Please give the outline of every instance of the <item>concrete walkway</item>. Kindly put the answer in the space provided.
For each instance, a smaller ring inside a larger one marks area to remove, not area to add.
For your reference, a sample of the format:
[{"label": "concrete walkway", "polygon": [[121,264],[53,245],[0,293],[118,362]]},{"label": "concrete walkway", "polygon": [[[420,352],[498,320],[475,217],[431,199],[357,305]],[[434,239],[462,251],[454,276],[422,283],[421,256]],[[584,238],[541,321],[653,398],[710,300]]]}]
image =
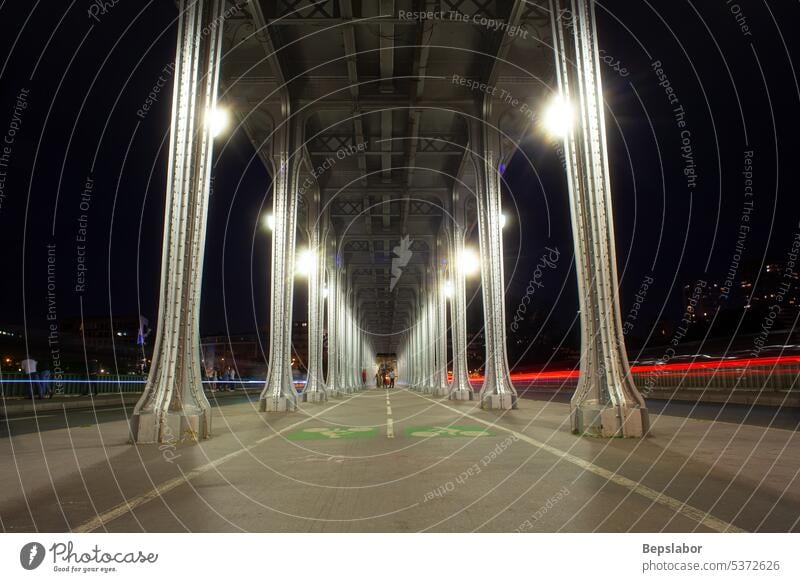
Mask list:
[{"label": "concrete walkway", "polygon": [[57,418],[9,419],[0,446],[0,519],[4,531],[672,531],[800,531],[800,438],[796,431],[663,415],[653,417],[653,435],[643,440],[579,438],[569,433],[566,404],[522,399],[519,409],[502,414],[475,408],[475,403],[436,400],[405,390],[371,390],[323,405],[304,405],[298,414],[259,414],[256,400],[239,395],[214,408],[213,439],[196,444],[133,447],[128,441],[126,410],[62,412]]}]

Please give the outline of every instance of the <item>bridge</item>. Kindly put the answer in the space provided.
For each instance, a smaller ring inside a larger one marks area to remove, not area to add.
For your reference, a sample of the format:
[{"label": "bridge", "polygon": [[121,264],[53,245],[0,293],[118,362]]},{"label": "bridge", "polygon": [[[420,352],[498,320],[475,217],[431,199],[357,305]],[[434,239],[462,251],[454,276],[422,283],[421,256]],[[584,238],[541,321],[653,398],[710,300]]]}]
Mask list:
[{"label": "bridge", "polygon": [[[780,411],[705,404],[676,407],[644,399],[626,355],[620,308],[602,87],[593,0],[320,0],[261,1],[180,0],[159,310],[151,369],[143,393],[133,407],[121,398],[116,407],[52,411],[7,420],[11,438],[3,439],[3,489],[10,494],[0,508],[6,531],[800,531],[800,458],[795,420]],[[199,311],[210,178],[216,131],[226,111],[233,116],[271,177],[271,274],[268,372],[259,392],[209,396],[202,386]],[[570,205],[580,306],[581,368],[567,373],[568,397],[552,392],[524,399],[507,358],[502,192],[506,167],[527,162],[522,143],[543,139],[562,153]],[[467,369],[466,278],[479,279],[486,350],[484,374],[477,386]],[[308,381],[298,391],[292,374],[291,315],[298,285],[308,285]],[[375,376],[396,375],[396,387],[375,386]]]},{"label": "bridge", "polygon": [[[560,134],[569,181],[581,306],[582,372],[569,417],[574,432],[640,438],[648,429],[647,410],[630,376],[620,320],[602,94],[592,3],[538,5],[530,2],[424,2],[420,11],[413,2],[252,2],[227,8],[220,0],[182,3],[176,59],[160,311],[151,374],[143,397],[136,406],[132,429],[137,442],[161,442],[165,431],[201,440],[210,434],[209,408],[200,386],[198,311],[214,124],[224,106],[233,110],[272,178],[271,324],[267,381],[259,404],[264,411],[291,412],[299,407],[290,367],[291,314],[298,256],[308,279],[308,382],[301,399],[313,403],[358,390],[363,370],[374,368],[374,353],[397,353],[397,373],[422,392],[459,400],[476,400],[484,409],[509,410],[518,406],[506,356],[501,192],[504,172],[521,141],[547,129]],[[486,343],[485,380],[476,395],[467,377],[465,276],[480,270]],[[453,383],[447,383],[447,292],[451,293]],[[479,251],[465,248],[466,234],[477,223]],[[322,329],[328,329],[328,374],[323,378]]]}]

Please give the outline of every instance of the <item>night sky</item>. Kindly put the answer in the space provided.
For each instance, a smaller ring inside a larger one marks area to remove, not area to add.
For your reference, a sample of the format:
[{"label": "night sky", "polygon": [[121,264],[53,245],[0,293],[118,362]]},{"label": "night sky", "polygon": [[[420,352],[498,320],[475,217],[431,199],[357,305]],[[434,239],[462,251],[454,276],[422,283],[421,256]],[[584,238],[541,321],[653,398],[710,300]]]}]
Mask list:
[{"label": "night sky", "polygon": [[[632,335],[644,338],[660,319],[680,317],[683,284],[698,278],[722,281],[729,269],[743,221],[745,151],[752,151],[753,205],[738,280],[766,261],[784,262],[800,218],[795,172],[798,148],[797,115],[800,93],[793,61],[800,57],[794,25],[800,15],[797,2],[614,1],[598,3],[598,21],[607,105],[607,122],[623,314],[646,276],[654,280]],[[167,82],[150,111],[138,115],[149,92],[174,57],[177,9],[172,1],[134,2],[123,0],[96,21],[88,16],[89,2],[0,2],[0,134],[17,125],[4,166],[0,229],[4,254],[0,304],[0,323],[43,328],[48,305],[48,245],[55,245],[55,295],[59,317],[145,315],[154,321],[157,311],[171,85]],[[267,326],[269,238],[260,224],[269,193],[269,178],[241,130],[217,144],[206,255],[201,323],[202,333],[251,332]],[[544,274],[544,287],[537,292],[536,307],[549,315],[548,332],[558,338],[568,331],[577,311],[566,181],[554,144],[530,139],[524,146],[534,170],[518,155],[506,170],[508,223],[506,239],[507,309],[513,313],[546,246],[561,252],[557,266]],[[656,68],[661,68],[677,100],[671,102]],[[80,260],[86,266],[83,292],[77,292]],[[82,198],[88,179],[93,185],[88,199]],[[674,108],[683,107],[682,128]]]}]

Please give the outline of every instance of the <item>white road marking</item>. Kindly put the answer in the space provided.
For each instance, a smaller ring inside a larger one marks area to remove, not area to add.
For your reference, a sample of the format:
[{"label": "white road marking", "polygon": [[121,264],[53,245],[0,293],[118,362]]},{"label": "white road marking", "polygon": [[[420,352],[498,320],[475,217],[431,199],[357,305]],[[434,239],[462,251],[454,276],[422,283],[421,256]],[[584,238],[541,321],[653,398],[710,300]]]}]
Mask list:
[{"label": "white road marking", "polygon": [[347,402],[352,402],[353,399],[347,399],[320,411],[258,440],[244,448],[238,449],[187,473],[183,476],[171,479],[158,485],[148,492],[135,497],[124,502],[86,522],[72,529],[70,533],[84,533],[91,532],[102,527],[106,524],[130,512],[135,508],[155,499],[189,481],[244,453],[249,452],[257,446],[274,438]]},{"label": "white road marking", "polygon": [[676,512],[708,528],[718,532],[727,532],[742,533],[746,531],[718,518],[709,515],[704,511],[657,491],[638,482],[601,467],[574,455],[496,423],[490,422],[447,405],[439,401],[410,392],[418,397],[431,401],[457,414],[493,428],[504,431],[515,436],[520,440],[544,450],[587,471],[614,483],[654,502],[667,507]]},{"label": "white road marking", "polygon": [[392,439],[394,438],[394,432],[392,412],[389,393],[387,390],[386,395],[387,419],[387,429],[386,434],[387,438]]},{"label": "white road marking", "polygon": [[29,420],[57,416],[54,414],[39,414],[41,415],[22,417],[5,418],[1,420],[10,422],[25,420]]}]

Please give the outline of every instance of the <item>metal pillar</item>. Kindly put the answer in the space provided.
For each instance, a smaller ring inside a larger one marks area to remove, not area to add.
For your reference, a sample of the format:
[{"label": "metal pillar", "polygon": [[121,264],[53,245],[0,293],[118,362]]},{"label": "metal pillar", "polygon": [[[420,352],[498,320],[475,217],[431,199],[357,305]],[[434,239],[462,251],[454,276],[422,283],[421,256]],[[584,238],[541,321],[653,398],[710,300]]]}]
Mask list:
[{"label": "metal pillar", "polygon": [[[307,402],[323,402],[329,400],[324,380],[322,367],[323,351],[323,335],[325,300],[323,294],[325,270],[325,246],[323,242],[327,233],[320,234],[321,225],[316,215],[310,208],[309,213],[309,246],[314,258],[314,265],[309,275],[308,290],[308,364],[307,381],[303,394],[303,400]],[[319,204],[318,194],[314,193],[315,201],[311,208],[318,208]]]},{"label": "metal pillar", "polygon": [[[435,348],[436,362],[434,395],[438,396],[445,397],[449,394],[449,385],[447,375],[448,366],[447,355],[447,323],[445,287],[445,283],[447,279],[445,264],[440,260],[437,265],[436,271],[437,283],[437,292],[435,298],[435,303],[436,325]],[[440,249],[442,248],[441,239],[440,242]]]},{"label": "metal pillar", "polygon": [[428,268],[427,278],[428,284],[426,288],[426,316],[427,320],[426,333],[426,341],[424,349],[427,361],[427,375],[425,385],[425,392],[435,394],[437,391],[436,379],[437,375],[437,355],[436,350],[438,334],[437,307],[439,290],[437,273],[434,270],[436,266]]},{"label": "metal pillar", "polygon": [[[603,96],[597,43],[593,0],[551,0],[558,80],[561,97],[577,110],[576,123],[565,139],[565,145],[581,317],[581,350],[580,381],[571,402],[571,423],[574,432],[603,436],[641,437],[648,431],[649,423],[645,402],[634,385],[625,349],[619,305],[611,195],[606,144]],[[571,15],[568,21],[563,18],[566,13]]]},{"label": "metal pillar", "polygon": [[470,123],[470,147],[477,187],[479,239],[485,325],[486,351],[485,379],[480,395],[481,407],[491,409],[510,409],[517,407],[517,394],[510,380],[506,347],[504,289],[503,254],[501,219],[501,192],[499,166],[501,162],[500,141],[490,110],[491,101],[484,101],[483,124]]},{"label": "metal pillar", "polygon": [[349,310],[348,301],[349,291],[346,284],[346,274],[343,269],[340,278],[339,301],[341,318],[340,316],[338,323],[339,331],[339,364],[340,380],[339,389],[344,394],[348,394],[352,392],[352,388],[350,378],[350,364],[349,360],[350,354],[349,325]]},{"label": "metal pillar", "polygon": [[345,302],[345,354],[344,364],[345,378],[344,390],[348,393],[354,393],[356,390],[356,385],[353,380],[353,356],[354,348],[352,303],[353,293],[352,288],[348,285]]},{"label": "metal pillar", "polygon": [[451,314],[453,330],[453,378],[448,398],[454,400],[472,400],[474,396],[474,391],[469,381],[467,357],[466,291],[466,276],[459,263],[459,259],[465,251],[466,216],[466,199],[456,191],[454,197],[455,220],[453,230],[453,238],[451,264],[451,273],[453,285],[453,296],[451,300]]},{"label": "metal pillar", "polygon": [[415,295],[412,303],[411,310],[411,327],[409,330],[408,352],[409,366],[409,385],[413,390],[417,390],[420,382],[419,377],[418,333],[420,325],[418,303],[418,295]]},{"label": "metal pillar", "polygon": [[[417,297],[416,306],[417,318],[415,328],[415,347],[414,352],[416,364],[415,383],[417,390],[422,391],[425,382],[426,368],[425,356],[423,347],[425,323],[424,294],[424,283],[422,283]],[[424,282],[424,276],[420,279]]]},{"label": "metal pillar", "polygon": [[260,411],[287,412],[296,410],[298,397],[294,387],[291,366],[291,335],[297,215],[297,189],[300,166],[297,157],[292,155],[294,143],[302,143],[302,123],[297,117],[291,118],[289,102],[285,101],[283,105],[283,124],[275,129],[270,145],[270,157],[272,165],[273,213],[275,223],[272,239],[270,345],[267,378],[265,386],[260,396]]},{"label": "metal pillar", "polygon": [[[339,352],[341,348],[338,335],[338,320],[341,315],[338,304],[339,298],[339,278],[336,266],[336,254],[334,249],[333,259],[329,262],[328,275],[327,319],[328,323],[327,331],[328,345],[328,360],[327,389],[329,397],[341,397],[339,363]],[[332,241],[332,245],[335,250],[335,241]]]},{"label": "metal pillar", "polygon": [[353,331],[354,345],[352,358],[354,370],[354,374],[358,377],[355,383],[355,391],[361,391],[363,388],[363,384],[361,380],[362,360],[362,350],[363,350],[361,329],[360,320],[360,311],[356,304],[353,322]]},{"label": "metal pillar", "polygon": [[131,423],[132,438],[138,443],[155,443],[208,438],[211,428],[210,406],[203,392],[200,367],[199,312],[213,142],[206,118],[216,105],[221,45],[221,26],[206,27],[222,18],[223,0],[181,0],[180,5],[170,139],[167,201],[164,226],[158,325],[151,368],[144,392],[135,406]]},{"label": "metal pillar", "polygon": [[337,380],[339,392],[344,395],[348,393],[346,361],[347,354],[346,335],[346,322],[347,318],[346,305],[346,298],[347,290],[345,284],[346,278],[344,268],[338,269],[337,304],[337,342],[338,346],[337,351],[337,369],[338,375]]}]

